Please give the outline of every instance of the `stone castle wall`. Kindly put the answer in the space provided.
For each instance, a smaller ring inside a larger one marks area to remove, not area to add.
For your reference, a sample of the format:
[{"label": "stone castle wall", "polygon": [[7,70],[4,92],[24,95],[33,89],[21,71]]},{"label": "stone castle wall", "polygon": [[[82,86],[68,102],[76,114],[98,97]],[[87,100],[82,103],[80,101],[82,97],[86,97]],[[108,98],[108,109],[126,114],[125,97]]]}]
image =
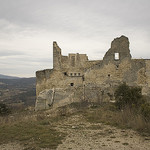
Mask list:
[{"label": "stone castle wall", "polygon": [[63,56],[59,47],[55,41],[53,44],[53,69],[48,69],[36,72],[37,81],[36,86],[37,101],[36,102],[36,109],[42,109],[49,108],[50,102],[47,102],[51,100],[46,100],[46,98],[41,99],[41,93],[46,92],[45,90],[53,91],[53,103],[59,103],[77,101],[84,100],[86,99],[90,101],[108,101],[113,100],[115,87],[116,88],[120,83],[125,82],[131,86],[138,86],[142,87],[142,94],[150,96],[150,60],[146,59],[132,59],[129,48],[129,41],[127,37],[123,36],[119,38],[115,38],[111,44],[111,48],[107,51],[103,59],[104,60],[89,61],[86,54],[70,54],[67,56]]}]

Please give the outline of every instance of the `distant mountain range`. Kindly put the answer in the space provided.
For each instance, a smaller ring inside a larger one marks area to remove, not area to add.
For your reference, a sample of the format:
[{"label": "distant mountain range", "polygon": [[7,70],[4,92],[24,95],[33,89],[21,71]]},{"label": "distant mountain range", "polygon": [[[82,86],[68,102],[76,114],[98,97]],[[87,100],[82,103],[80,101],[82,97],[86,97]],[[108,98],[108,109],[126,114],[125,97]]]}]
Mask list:
[{"label": "distant mountain range", "polygon": [[4,75],[0,74],[0,81],[1,85],[0,88],[9,88],[7,89],[12,88],[18,88],[16,87],[20,88],[24,88],[35,87],[36,79],[35,77],[25,78],[21,78],[13,76]]},{"label": "distant mountain range", "polygon": [[0,79],[19,79],[19,77],[17,77],[5,75],[0,74]]}]

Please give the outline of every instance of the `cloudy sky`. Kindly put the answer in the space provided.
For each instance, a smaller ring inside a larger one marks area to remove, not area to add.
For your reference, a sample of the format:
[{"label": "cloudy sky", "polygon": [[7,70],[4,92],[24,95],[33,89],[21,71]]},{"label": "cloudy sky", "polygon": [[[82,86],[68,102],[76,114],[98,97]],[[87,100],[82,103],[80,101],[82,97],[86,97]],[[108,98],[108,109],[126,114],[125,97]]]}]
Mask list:
[{"label": "cloudy sky", "polygon": [[130,49],[133,58],[150,58],[150,0],[0,0],[0,74],[12,75],[16,76],[25,77],[35,76],[35,71],[45,69],[52,68],[52,45],[53,41],[57,41],[58,45],[61,47],[63,55],[68,55],[68,53],[86,53],[89,57],[90,60],[102,59],[105,53],[110,47],[111,41],[115,38],[124,35],[128,37],[130,41]]}]

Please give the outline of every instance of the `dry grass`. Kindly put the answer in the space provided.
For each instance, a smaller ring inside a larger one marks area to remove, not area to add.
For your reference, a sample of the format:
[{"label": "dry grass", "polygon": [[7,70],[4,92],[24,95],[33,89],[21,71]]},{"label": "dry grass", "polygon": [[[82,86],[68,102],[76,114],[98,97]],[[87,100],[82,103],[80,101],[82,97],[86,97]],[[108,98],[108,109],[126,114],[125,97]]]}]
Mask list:
[{"label": "dry grass", "polygon": [[12,125],[1,126],[0,129],[0,135],[1,139],[0,143],[6,143],[9,141],[19,141],[25,144],[26,143],[33,147],[33,145],[36,147],[43,147],[43,148],[47,147],[52,148],[56,148],[58,144],[60,144],[63,137],[63,134],[56,131],[56,130],[49,126],[48,125],[38,124],[35,122],[31,122],[29,123],[25,123],[15,124],[11,126]]},{"label": "dry grass", "polygon": [[150,134],[150,121],[146,121],[142,115],[141,114],[137,114],[133,111],[131,109],[127,108],[123,111],[118,111],[115,109],[113,104],[105,104],[107,105],[100,106],[94,109],[93,108],[87,109],[84,113],[85,116],[89,122],[96,122],[94,123],[102,122],[106,124],[116,126],[122,128],[132,128],[134,130],[140,131],[141,133],[145,132]]},{"label": "dry grass", "polygon": [[[126,128],[124,129],[130,128],[134,130],[140,131],[142,133],[146,133],[150,134],[150,121],[146,120],[143,116],[142,114],[136,112],[136,110],[131,109],[127,107],[127,108],[122,111],[119,111],[114,104],[110,103],[105,103],[101,104],[82,102],[84,103],[73,103],[67,106],[60,108],[59,115],[62,116],[67,116],[75,114],[83,114],[88,121],[94,123],[104,123],[110,125],[117,126],[115,127]],[[73,110],[72,112],[69,110]]]},{"label": "dry grass", "polygon": [[18,114],[14,114],[10,116],[0,117],[0,138],[1,136],[0,144],[4,144],[5,143],[18,141],[22,144],[28,149],[32,148],[31,147],[35,149],[42,148],[49,148],[56,149],[59,144],[61,144],[62,139],[65,137],[65,133],[62,133],[55,130],[54,125],[60,118],[51,116],[47,116],[46,112],[42,111],[44,112],[37,112],[39,113],[31,112],[23,112]]}]

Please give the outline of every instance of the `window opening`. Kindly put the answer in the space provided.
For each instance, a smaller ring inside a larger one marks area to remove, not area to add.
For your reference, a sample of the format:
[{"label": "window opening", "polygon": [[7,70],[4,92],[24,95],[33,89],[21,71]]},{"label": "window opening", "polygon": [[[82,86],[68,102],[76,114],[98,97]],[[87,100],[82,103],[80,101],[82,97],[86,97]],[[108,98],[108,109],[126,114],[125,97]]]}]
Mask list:
[{"label": "window opening", "polygon": [[74,86],[74,83],[70,83],[71,86]]},{"label": "window opening", "polygon": [[76,73],[73,74],[76,76]]},{"label": "window opening", "polygon": [[67,72],[64,72],[64,75],[67,75]]},{"label": "window opening", "polygon": [[118,70],[119,66],[120,65],[116,65],[116,70]]},{"label": "window opening", "polygon": [[78,76],[80,76],[80,73],[78,73]]},{"label": "window opening", "polygon": [[70,76],[72,76],[72,73],[70,73]]},{"label": "window opening", "polygon": [[115,60],[119,60],[119,53],[115,53]]},{"label": "window opening", "polygon": [[85,80],[84,75],[83,74],[82,79],[84,82]]}]

